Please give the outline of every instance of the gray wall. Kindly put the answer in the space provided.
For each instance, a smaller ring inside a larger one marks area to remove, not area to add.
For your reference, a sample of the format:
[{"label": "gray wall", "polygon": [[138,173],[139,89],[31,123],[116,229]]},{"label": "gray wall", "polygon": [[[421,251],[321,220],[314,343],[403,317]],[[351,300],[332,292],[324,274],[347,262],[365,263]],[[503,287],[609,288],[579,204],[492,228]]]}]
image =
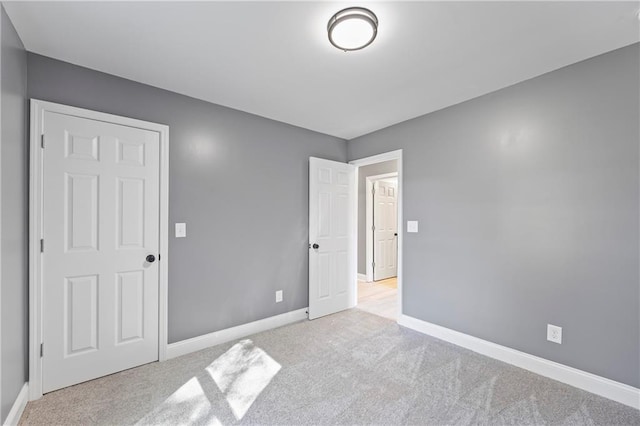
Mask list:
[{"label": "gray wall", "polygon": [[[404,220],[419,220],[419,234],[404,234],[404,314],[637,387],[640,387],[639,174],[639,45],[635,44],[567,67],[441,111],[429,114],[348,142],[349,160],[403,148]],[[546,323],[563,327],[563,345],[546,342]]]},{"label": "gray wall", "polygon": [[358,168],[358,248],[358,263],[357,268],[359,274],[366,274],[366,187],[366,177],[388,173],[397,172],[397,165],[396,159],[384,162],[365,166]]},{"label": "gray wall", "polygon": [[22,43],[4,10],[1,6],[1,62],[2,66],[1,79],[1,173],[1,245],[1,310],[2,314],[1,327],[1,369],[2,385],[1,417],[3,423],[28,376],[28,176],[27,111],[26,91],[27,87],[27,56]]},{"label": "gray wall", "polygon": [[[169,341],[174,342],[305,307],[308,303],[308,157],[313,156],[342,161],[346,161],[346,141],[205,102],[149,86],[30,53],[28,57],[28,93],[29,97],[170,125],[170,176],[169,311]],[[187,222],[187,238],[173,239],[174,222]],[[275,304],[275,290],[284,290],[284,302]],[[214,80],[210,84],[225,84]]]}]

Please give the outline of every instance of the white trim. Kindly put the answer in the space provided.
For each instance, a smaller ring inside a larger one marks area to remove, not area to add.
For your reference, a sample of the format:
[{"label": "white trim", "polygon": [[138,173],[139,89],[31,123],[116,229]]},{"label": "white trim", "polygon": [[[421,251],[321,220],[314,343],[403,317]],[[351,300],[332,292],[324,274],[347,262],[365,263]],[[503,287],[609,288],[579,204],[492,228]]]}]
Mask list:
[{"label": "white trim", "polygon": [[221,330],[204,335],[169,344],[167,350],[167,359],[174,358],[224,343],[238,339],[261,332],[283,326],[292,323],[307,319],[307,312],[308,308],[303,308],[297,310],[270,317],[260,320]]},{"label": "white trim", "polygon": [[393,160],[401,160],[403,149],[397,149],[399,150],[392,151],[371,156],[355,160],[349,161],[349,164],[355,165],[359,167],[378,163]]},{"label": "white trim", "polygon": [[3,425],[13,426],[18,424],[27,404],[28,400],[29,392],[29,387],[28,383],[24,383],[8,415]]},{"label": "white trim", "polygon": [[[404,237],[403,214],[403,150],[399,149],[385,153],[350,161],[349,163],[359,167],[365,166],[391,160],[397,160],[397,164],[398,194],[397,198],[398,232],[397,276],[397,285],[398,289],[397,294],[397,318],[401,318],[403,314],[403,243]],[[357,282],[353,281],[356,286],[356,296],[357,294]],[[356,179],[358,175],[358,170],[356,170]],[[357,255],[355,260],[357,269]],[[355,213],[357,216],[357,208]]]},{"label": "white trim", "polygon": [[372,264],[373,260],[373,240],[371,231],[373,224],[373,213],[371,196],[374,182],[367,177],[365,179],[365,266],[366,282],[372,282],[374,278],[373,273],[374,273]]},{"label": "white trim", "polygon": [[580,370],[500,345],[402,314],[398,322],[400,325],[454,344],[495,359],[508,363],[535,373],[584,390],[640,410],[640,389]]},{"label": "white trim", "polygon": [[367,276],[364,274],[362,274],[358,273],[357,275],[357,279],[360,281],[368,282],[367,281]]},{"label": "white trim", "polygon": [[[375,181],[381,180],[392,177],[397,179],[398,173],[396,172],[367,176],[365,180],[365,262],[367,282],[371,282],[375,280],[373,267],[374,255],[374,243],[373,232],[370,232],[374,224],[374,203],[372,195],[372,191]],[[397,228],[399,231],[401,228],[401,223],[398,223]],[[396,208],[397,206],[397,198],[396,200]]]},{"label": "white trim", "polygon": [[39,240],[42,234],[41,217],[40,209],[42,202],[41,192],[42,184],[42,157],[38,143],[38,135],[41,134],[43,109],[37,102],[31,102],[30,109],[30,160],[29,223],[29,384],[29,399],[34,400],[42,397],[41,378],[41,361],[38,355],[38,348],[40,344],[42,327],[41,318],[41,269],[39,247]]},{"label": "white trim", "polygon": [[159,225],[160,229],[159,236],[159,276],[160,278],[158,295],[159,299],[158,323],[159,343],[159,362],[167,360],[166,354],[168,342],[168,286],[169,274],[168,270],[169,258],[168,254],[169,240],[169,130],[169,126],[163,125],[156,125],[160,134],[160,210]]},{"label": "white trim", "polygon": [[[0,328],[0,403],[3,401],[2,396],[1,383],[3,383],[2,378],[2,355],[2,345],[1,326]],[[2,318],[1,305],[2,307],[1,289],[3,288],[2,281],[1,276],[2,278],[2,252],[1,248],[2,244],[0,244],[0,318]],[[0,147],[3,146],[2,141],[2,119],[1,121],[2,113],[1,109],[2,101],[2,92],[0,89]],[[0,241],[2,241],[1,212],[2,212],[1,199],[2,198],[0,195]],[[0,83],[2,80],[2,69],[1,59],[2,55],[0,53]],[[1,159],[2,157],[0,154],[0,189],[1,187],[1,179],[2,163]],[[0,34],[2,34],[2,20],[0,16]],[[2,7],[0,4],[0,9]]]},{"label": "white trim", "polygon": [[161,362],[166,359],[168,322],[167,318],[168,276],[168,242],[169,234],[168,217],[169,205],[168,201],[169,183],[168,177],[169,165],[169,127],[165,125],[78,108],[34,99],[30,101],[30,163],[29,250],[29,392],[29,400],[42,398],[42,366],[39,350],[42,339],[42,284],[41,257],[39,241],[42,236],[42,151],[40,145],[40,136],[43,132],[44,111],[48,111],[148,130],[158,132],[160,145],[160,188],[159,253],[160,257],[159,278],[159,289],[158,358]]}]

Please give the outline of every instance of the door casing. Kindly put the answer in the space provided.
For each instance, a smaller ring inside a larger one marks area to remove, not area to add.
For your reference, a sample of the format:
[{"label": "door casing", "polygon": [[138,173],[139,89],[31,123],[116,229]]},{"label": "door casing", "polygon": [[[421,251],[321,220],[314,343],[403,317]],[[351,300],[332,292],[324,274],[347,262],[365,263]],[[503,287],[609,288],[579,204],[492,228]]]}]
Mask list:
[{"label": "door casing", "polygon": [[160,153],[159,253],[160,257],[159,267],[158,320],[158,359],[163,362],[166,358],[168,323],[167,311],[168,295],[168,244],[169,228],[168,224],[169,156],[169,126],[143,121],[45,101],[30,99],[30,152],[29,235],[29,400],[35,400],[42,397],[42,360],[40,356],[40,346],[42,342],[42,311],[43,307],[42,288],[43,281],[42,272],[42,254],[40,250],[40,240],[43,234],[42,230],[43,206],[42,200],[43,194],[42,175],[43,159],[41,142],[43,133],[43,119],[45,111],[70,115],[93,120],[101,121],[153,131],[159,133]]},{"label": "door casing", "polygon": [[[397,191],[397,215],[398,227],[397,272],[397,286],[398,290],[397,295],[397,318],[400,319],[403,314],[402,302],[403,298],[403,241],[404,237],[403,216],[403,166],[402,162],[403,154],[403,149],[397,150],[351,161],[348,163],[357,166],[356,173],[356,179],[358,179],[358,168],[364,166],[392,160],[397,160],[397,180],[398,184]],[[357,301],[357,276],[354,282],[356,299]],[[369,273],[369,265],[367,265],[367,276]],[[356,272],[357,270],[357,255],[356,257]],[[371,271],[371,281],[373,277],[373,273]],[[357,224],[357,216],[355,220]]]}]

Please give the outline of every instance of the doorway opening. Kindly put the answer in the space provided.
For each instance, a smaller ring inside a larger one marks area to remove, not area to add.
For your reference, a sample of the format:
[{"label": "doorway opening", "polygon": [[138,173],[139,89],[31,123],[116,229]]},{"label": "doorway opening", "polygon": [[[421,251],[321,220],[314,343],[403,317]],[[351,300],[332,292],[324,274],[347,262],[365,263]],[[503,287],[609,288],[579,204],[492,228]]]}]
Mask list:
[{"label": "doorway opening", "polygon": [[350,162],[357,166],[357,292],[357,308],[373,314],[392,319],[397,321],[402,314],[401,290],[401,150]]}]

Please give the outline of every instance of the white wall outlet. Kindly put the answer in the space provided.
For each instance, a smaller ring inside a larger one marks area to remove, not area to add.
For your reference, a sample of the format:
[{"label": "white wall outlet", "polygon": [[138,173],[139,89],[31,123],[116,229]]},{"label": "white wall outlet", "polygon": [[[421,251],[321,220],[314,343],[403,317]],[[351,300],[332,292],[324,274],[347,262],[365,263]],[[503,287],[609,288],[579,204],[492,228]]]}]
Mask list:
[{"label": "white wall outlet", "polygon": [[182,238],[186,237],[186,223],[175,223],[175,237],[178,238]]},{"label": "white wall outlet", "polygon": [[276,303],[284,301],[283,300],[283,292],[282,290],[278,290],[277,292],[276,290],[275,299]]},{"label": "white wall outlet", "polygon": [[407,221],[407,232],[410,233],[417,233],[418,231],[418,221]]},{"label": "white wall outlet", "polygon": [[556,343],[561,344],[562,342],[562,328],[551,324],[547,324],[547,340]]}]

